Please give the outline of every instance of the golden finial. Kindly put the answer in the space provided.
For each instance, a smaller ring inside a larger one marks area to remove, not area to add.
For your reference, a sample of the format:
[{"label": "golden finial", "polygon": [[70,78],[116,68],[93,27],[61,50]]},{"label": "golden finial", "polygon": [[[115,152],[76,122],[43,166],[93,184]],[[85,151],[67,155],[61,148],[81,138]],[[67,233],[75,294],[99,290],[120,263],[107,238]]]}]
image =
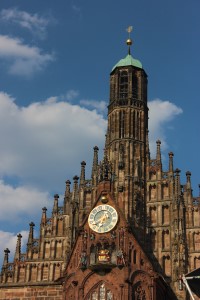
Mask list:
[{"label": "golden finial", "polygon": [[126,42],[129,48],[128,49],[128,54],[130,54],[130,46],[132,45],[132,41],[130,37],[131,31],[132,33],[133,28],[134,27],[130,26],[125,30],[128,32],[128,38]]}]

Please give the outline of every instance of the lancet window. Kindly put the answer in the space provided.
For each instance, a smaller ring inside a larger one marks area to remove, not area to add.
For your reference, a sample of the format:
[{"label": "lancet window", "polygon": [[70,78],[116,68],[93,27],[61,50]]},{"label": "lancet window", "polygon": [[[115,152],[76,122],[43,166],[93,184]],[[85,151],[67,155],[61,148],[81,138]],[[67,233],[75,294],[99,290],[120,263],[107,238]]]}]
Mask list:
[{"label": "lancet window", "polygon": [[91,293],[87,298],[87,300],[114,300],[113,294],[110,290],[106,288],[105,283],[101,283],[96,289],[91,292]]},{"label": "lancet window", "polygon": [[143,288],[141,284],[138,285],[134,287],[133,288],[133,294],[132,299],[135,300],[147,300],[146,294],[144,289]]},{"label": "lancet window", "polygon": [[116,89],[115,80],[115,76],[111,76],[110,85],[110,101],[112,102],[115,98],[115,87]]},{"label": "lancet window", "polygon": [[125,99],[127,99],[128,95],[128,73],[127,71],[123,71],[120,73],[119,88],[119,96],[120,100],[123,99],[127,98]]},{"label": "lancet window", "polygon": [[134,73],[132,76],[132,97],[135,99],[139,98],[138,97],[138,80],[136,75]]},{"label": "lancet window", "polygon": [[125,113],[124,111],[120,111],[119,114],[119,137],[122,138],[124,137],[125,129]]}]

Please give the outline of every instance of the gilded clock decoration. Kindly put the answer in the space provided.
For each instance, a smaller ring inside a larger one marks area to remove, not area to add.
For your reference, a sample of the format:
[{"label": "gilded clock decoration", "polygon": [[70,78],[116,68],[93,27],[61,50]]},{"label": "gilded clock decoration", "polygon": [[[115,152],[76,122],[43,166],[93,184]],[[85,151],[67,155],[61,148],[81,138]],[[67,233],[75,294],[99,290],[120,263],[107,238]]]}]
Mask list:
[{"label": "gilded clock decoration", "polygon": [[96,207],[91,211],[91,212],[88,219],[88,223],[91,229],[96,232],[99,233],[104,233],[108,232],[114,228],[117,223],[118,219],[118,215],[116,209],[109,205],[100,205]]}]

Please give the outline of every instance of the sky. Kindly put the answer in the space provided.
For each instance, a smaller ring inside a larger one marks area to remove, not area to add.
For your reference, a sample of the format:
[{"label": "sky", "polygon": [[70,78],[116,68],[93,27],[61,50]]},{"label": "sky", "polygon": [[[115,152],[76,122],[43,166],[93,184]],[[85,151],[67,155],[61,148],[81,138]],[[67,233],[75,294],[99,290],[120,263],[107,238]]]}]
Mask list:
[{"label": "sky", "polygon": [[88,179],[91,173],[91,164],[94,145],[99,147],[101,156],[103,148],[107,123],[107,104],[109,100],[109,78],[112,68],[119,60],[127,55],[126,41],[127,37],[126,27],[133,25],[132,39],[133,43],[131,51],[133,57],[140,60],[148,76],[148,96],[150,143],[152,159],[155,154],[155,141],[160,138],[164,171],[168,166],[168,152],[174,152],[174,167],[181,169],[181,181],[185,184],[185,171],[191,171],[194,196],[199,196],[199,149],[200,145],[199,132],[199,121],[200,101],[199,96],[200,78],[199,74],[200,58],[200,0],[171,0],[165,1],[159,0],[145,1],[127,0],[121,1],[103,0],[99,1],[89,0],[42,0],[0,0],[0,173],[0,265],[3,258],[3,250],[8,247],[13,255],[15,248],[17,234],[21,231],[23,247],[25,250],[30,222],[34,221],[36,225],[35,234],[38,235],[42,208],[46,206],[50,217],[53,204],[53,194],[58,193],[62,204],[66,180],[80,174],[80,162],[85,160]]}]

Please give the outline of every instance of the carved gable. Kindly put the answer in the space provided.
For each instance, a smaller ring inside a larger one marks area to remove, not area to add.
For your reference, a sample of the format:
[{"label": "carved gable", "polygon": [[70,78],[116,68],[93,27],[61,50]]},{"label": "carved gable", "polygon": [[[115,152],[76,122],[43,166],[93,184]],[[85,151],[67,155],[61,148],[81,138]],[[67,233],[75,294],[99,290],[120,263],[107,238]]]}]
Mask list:
[{"label": "carved gable", "polygon": [[129,284],[131,283],[133,299],[151,299],[152,278],[156,279],[157,277],[152,265],[144,251],[135,238],[133,233],[125,220],[122,212],[109,193],[100,193],[100,195],[88,217],[84,222],[81,229],[78,234],[73,250],[66,269],[65,290],[68,295],[73,293],[74,300],[80,298],[85,300],[104,299],[119,299],[119,295],[125,295]]}]

